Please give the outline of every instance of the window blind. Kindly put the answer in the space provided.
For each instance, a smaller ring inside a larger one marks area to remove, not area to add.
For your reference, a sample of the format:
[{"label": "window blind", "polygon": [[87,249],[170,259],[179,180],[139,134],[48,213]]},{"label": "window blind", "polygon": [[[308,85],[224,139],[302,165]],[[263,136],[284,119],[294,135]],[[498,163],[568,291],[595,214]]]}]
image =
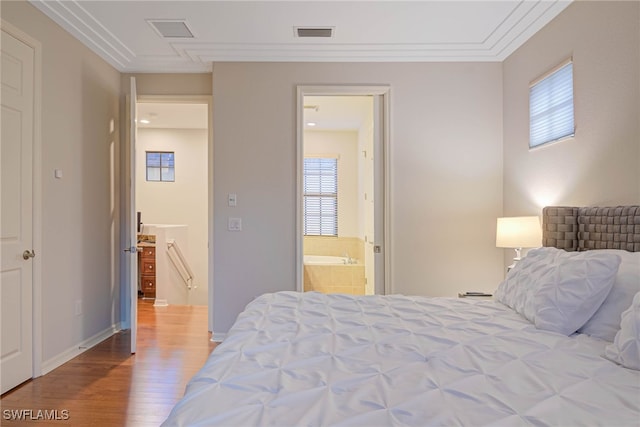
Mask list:
[{"label": "window blind", "polygon": [[337,158],[305,158],[303,165],[303,226],[305,235],[332,236],[338,236],[337,211]]},{"label": "window blind", "polygon": [[573,85],[573,71],[571,61],[549,75],[530,86],[530,144],[531,148],[550,142],[574,135],[575,131],[574,118]]}]

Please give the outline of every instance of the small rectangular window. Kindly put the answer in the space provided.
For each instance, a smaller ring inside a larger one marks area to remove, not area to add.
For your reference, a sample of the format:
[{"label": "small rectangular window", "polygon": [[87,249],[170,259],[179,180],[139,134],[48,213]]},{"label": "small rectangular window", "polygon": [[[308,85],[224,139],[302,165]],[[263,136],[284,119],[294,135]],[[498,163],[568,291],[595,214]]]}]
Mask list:
[{"label": "small rectangular window", "polygon": [[337,158],[305,158],[303,165],[303,221],[304,235],[323,236],[338,236],[337,197],[338,192],[337,179]]},{"label": "small rectangular window", "polygon": [[570,61],[548,75],[530,85],[530,148],[575,135],[573,91],[573,71],[572,62]]},{"label": "small rectangular window", "polygon": [[146,152],[146,177],[147,181],[164,181],[171,182],[175,181],[175,172],[174,165],[175,161],[174,156],[174,152]]}]

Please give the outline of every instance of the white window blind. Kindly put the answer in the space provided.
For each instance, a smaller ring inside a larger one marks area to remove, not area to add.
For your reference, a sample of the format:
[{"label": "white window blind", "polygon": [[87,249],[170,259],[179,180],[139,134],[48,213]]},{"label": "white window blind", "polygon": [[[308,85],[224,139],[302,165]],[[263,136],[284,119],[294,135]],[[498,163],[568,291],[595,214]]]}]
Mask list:
[{"label": "white window blind", "polygon": [[573,84],[573,73],[572,62],[568,62],[557,70],[530,86],[530,144],[531,148],[550,142],[574,135],[575,130],[574,119]]},{"label": "white window blind", "polygon": [[338,236],[337,211],[337,158],[305,158],[303,165],[303,188],[304,194],[303,219],[304,235],[329,236]]}]

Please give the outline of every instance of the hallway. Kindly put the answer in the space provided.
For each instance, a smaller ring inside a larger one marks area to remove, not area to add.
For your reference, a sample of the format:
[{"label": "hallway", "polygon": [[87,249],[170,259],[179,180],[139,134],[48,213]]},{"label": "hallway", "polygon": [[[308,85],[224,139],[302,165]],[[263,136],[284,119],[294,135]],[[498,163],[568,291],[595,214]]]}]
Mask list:
[{"label": "hallway", "polygon": [[[138,310],[138,330],[137,353],[130,355],[129,331],[123,331],[111,337],[44,376],[28,382],[1,397],[2,414],[1,425],[110,426],[158,426],[166,417],[175,403],[183,394],[187,382],[202,365],[217,343],[210,342],[210,335],[207,331],[207,306],[173,306],[154,308],[153,301],[139,299]],[[18,422],[16,415],[24,418]],[[51,421],[41,421],[47,417]]]}]

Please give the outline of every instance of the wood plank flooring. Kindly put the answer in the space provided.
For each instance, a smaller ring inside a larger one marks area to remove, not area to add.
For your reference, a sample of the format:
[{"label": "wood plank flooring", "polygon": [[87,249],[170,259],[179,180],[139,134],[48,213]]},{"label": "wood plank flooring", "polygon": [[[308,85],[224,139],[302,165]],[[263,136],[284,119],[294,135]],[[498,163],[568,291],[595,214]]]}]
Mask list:
[{"label": "wood plank flooring", "polygon": [[[127,426],[136,427],[159,426],[182,395],[187,382],[202,365],[217,343],[210,342],[210,335],[207,331],[207,306],[181,306],[153,307],[153,300],[139,300],[137,353],[131,356],[129,331],[120,332],[44,376],[29,381],[2,396],[0,400],[0,425],[5,426]],[[26,414],[27,420],[11,420],[10,410],[32,410],[32,415]],[[47,416],[53,420],[41,420]],[[48,413],[38,413],[39,409]]]}]

